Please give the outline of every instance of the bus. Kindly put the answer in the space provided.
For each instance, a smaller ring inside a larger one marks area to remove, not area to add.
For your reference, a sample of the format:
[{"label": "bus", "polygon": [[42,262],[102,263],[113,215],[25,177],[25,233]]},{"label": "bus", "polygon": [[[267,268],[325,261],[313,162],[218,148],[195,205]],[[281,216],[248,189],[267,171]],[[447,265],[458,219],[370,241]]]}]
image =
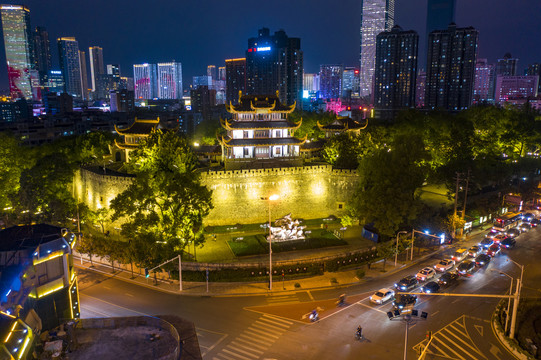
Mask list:
[{"label": "bus", "polygon": [[495,230],[505,233],[509,230],[516,227],[522,223],[522,217],[521,213],[514,213],[508,212],[501,216],[494,219],[493,228]]}]

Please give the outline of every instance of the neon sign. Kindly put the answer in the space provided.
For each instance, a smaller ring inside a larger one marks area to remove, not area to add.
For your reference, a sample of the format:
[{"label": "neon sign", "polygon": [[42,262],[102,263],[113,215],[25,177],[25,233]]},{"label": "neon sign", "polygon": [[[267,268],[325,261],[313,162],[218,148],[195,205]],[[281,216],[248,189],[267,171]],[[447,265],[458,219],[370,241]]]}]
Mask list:
[{"label": "neon sign", "polygon": [[270,51],[271,49],[271,47],[269,46],[265,47],[257,47],[257,51]]}]

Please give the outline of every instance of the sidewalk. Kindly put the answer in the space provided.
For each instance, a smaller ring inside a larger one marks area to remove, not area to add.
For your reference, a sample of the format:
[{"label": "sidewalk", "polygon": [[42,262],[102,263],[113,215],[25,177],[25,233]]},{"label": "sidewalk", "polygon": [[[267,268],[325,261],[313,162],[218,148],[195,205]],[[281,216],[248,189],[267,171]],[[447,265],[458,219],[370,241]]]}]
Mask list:
[{"label": "sidewalk", "polygon": [[456,242],[451,245],[440,246],[437,250],[423,253],[419,256],[415,255],[413,261],[400,262],[394,268],[394,261],[390,259],[386,262],[385,271],[383,271],[383,260],[371,264],[370,270],[366,264],[361,267],[365,272],[365,276],[361,280],[356,277],[358,269],[335,272],[327,272],[323,275],[306,278],[282,281],[279,275],[273,277],[273,290],[269,291],[267,282],[211,282],[207,283],[183,281],[181,291],[177,280],[159,280],[155,286],[153,277],[146,278],[136,273],[133,279],[130,271],[122,271],[115,268],[114,274],[110,265],[94,262],[93,268],[87,259],[81,265],[81,258],[74,257],[74,265],[78,268],[97,272],[113,278],[169,293],[197,296],[239,296],[263,294],[278,294],[286,292],[302,291],[320,289],[340,288],[363,283],[379,278],[388,276],[423,261],[433,255],[444,252],[446,249],[464,247],[468,248],[472,245],[478,243],[479,235],[484,234],[486,228],[482,227],[477,229],[468,237]]}]

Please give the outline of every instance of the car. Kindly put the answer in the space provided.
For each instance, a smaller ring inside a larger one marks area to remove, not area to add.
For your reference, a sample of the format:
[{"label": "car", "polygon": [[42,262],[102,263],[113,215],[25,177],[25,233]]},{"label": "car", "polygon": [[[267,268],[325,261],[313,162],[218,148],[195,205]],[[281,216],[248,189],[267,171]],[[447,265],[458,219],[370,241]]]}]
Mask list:
[{"label": "car", "polygon": [[474,262],[470,260],[465,260],[467,261],[462,262],[457,268],[458,273],[462,276],[471,276],[472,273],[475,268],[475,262]]},{"label": "car", "polygon": [[508,237],[507,236],[503,234],[502,234],[495,236],[493,239],[494,243],[498,243],[498,245],[501,241],[506,240],[504,239]]},{"label": "car", "polygon": [[527,232],[528,231],[532,228],[529,222],[524,222],[518,226],[519,230],[523,232]]},{"label": "car", "polygon": [[437,280],[441,288],[442,287],[448,287],[457,283],[459,276],[457,273],[453,272],[449,272],[444,274]]},{"label": "car", "polygon": [[417,276],[410,275],[403,278],[397,283],[395,284],[395,288],[399,291],[408,291],[414,288],[418,285],[418,281],[416,277]]},{"label": "car", "polygon": [[430,281],[421,287],[421,292],[428,293],[435,293],[439,292],[440,286],[437,282],[433,281]]},{"label": "car", "polygon": [[532,227],[536,227],[541,223],[539,219],[535,219],[535,218],[531,220],[530,223]]},{"label": "car", "polygon": [[477,256],[475,260],[475,265],[480,267],[487,266],[490,262],[491,258],[489,255],[485,254],[481,254]]},{"label": "car", "polygon": [[460,262],[461,261],[467,256],[468,252],[469,251],[465,248],[459,248],[454,254],[452,258],[455,262],[456,263]]},{"label": "car", "polygon": [[369,297],[370,301],[375,304],[380,305],[394,299],[395,293],[393,290],[386,288],[382,288],[374,293],[373,295]]},{"label": "car", "polygon": [[501,234],[501,232],[497,230],[493,229],[491,229],[485,236],[486,238],[490,238],[491,239],[495,237],[497,235]]},{"label": "car", "polygon": [[471,257],[477,257],[481,252],[482,254],[483,249],[479,246],[473,246],[469,249],[468,254]]},{"label": "car", "polygon": [[501,242],[501,247],[508,249],[513,248],[516,244],[516,240],[513,238],[508,238]]},{"label": "car", "polygon": [[399,310],[406,308],[406,307],[415,305],[415,304],[417,300],[417,296],[408,294],[398,294],[393,302],[393,308],[396,309],[401,309]]},{"label": "car", "polygon": [[499,244],[494,244],[488,248],[486,254],[492,257],[493,257],[499,253],[501,249]]},{"label": "car", "polygon": [[435,270],[429,267],[425,267],[417,273],[416,277],[419,282],[426,281],[433,278],[436,275]]},{"label": "car", "polygon": [[513,229],[510,229],[506,232],[507,236],[508,237],[512,238],[516,237],[520,235],[521,231],[515,228],[511,228]]},{"label": "car", "polygon": [[494,240],[491,238],[487,238],[489,237],[485,238],[478,244],[485,249],[487,249],[489,247],[494,244]]},{"label": "car", "polygon": [[524,221],[528,221],[528,222],[535,218],[535,216],[531,213],[524,213],[523,215],[522,213],[522,218]]},{"label": "car", "polygon": [[435,271],[444,272],[451,270],[455,265],[455,261],[451,259],[443,259],[435,265],[434,266]]}]

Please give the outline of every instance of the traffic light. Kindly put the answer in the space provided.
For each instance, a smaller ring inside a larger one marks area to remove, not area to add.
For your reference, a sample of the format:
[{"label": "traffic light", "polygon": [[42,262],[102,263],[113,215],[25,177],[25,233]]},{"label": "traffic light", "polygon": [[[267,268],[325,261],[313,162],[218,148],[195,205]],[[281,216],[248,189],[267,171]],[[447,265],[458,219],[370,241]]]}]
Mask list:
[{"label": "traffic light", "polygon": [[430,341],[432,337],[432,331],[427,331],[426,333],[426,337],[428,341]]},{"label": "traffic light", "polygon": [[148,278],[150,276],[149,269],[147,268],[143,269],[145,270],[145,277]]}]

